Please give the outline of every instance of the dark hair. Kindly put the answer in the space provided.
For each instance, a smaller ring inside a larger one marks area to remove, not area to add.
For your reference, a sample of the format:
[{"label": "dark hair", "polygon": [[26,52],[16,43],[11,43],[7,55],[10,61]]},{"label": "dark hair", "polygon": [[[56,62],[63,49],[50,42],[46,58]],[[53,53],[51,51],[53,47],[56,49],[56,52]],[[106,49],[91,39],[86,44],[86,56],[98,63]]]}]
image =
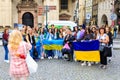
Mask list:
[{"label": "dark hair", "polygon": [[41,33],[41,29],[43,29],[42,35],[43,33],[44,35],[44,28],[40,28],[39,31],[40,29],[40,35]]},{"label": "dark hair", "polygon": [[53,26],[54,26],[54,24],[50,25]]},{"label": "dark hair", "polygon": [[74,28],[73,26],[73,30],[74,32],[76,27],[78,31],[78,27],[76,25]]},{"label": "dark hair", "polygon": [[87,34],[87,30],[90,35],[91,31],[90,28],[86,28],[85,30],[85,34]]},{"label": "dark hair", "polygon": [[54,29],[54,33],[55,31],[55,29],[56,29],[57,29],[57,33],[58,32],[58,28],[57,28]]},{"label": "dark hair", "polygon": [[104,27],[100,27],[102,28],[99,28],[99,32],[100,34],[100,30],[103,29],[105,34],[106,32],[106,31]]},{"label": "dark hair", "polygon": [[63,31],[61,27],[58,31],[60,33],[62,32],[60,31],[61,29],[63,33]]},{"label": "dark hair", "polygon": [[4,34],[6,34],[6,31],[9,29],[7,28],[4,29]]}]

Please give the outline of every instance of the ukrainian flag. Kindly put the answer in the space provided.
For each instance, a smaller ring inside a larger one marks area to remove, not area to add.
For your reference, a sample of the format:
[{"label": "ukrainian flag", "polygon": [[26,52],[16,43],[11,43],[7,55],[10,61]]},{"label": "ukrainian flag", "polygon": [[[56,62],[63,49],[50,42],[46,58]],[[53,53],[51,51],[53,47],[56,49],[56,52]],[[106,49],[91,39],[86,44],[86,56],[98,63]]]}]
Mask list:
[{"label": "ukrainian flag", "polygon": [[61,50],[63,47],[63,40],[61,39],[59,40],[43,40],[44,49],[47,50]]},{"label": "ukrainian flag", "polygon": [[74,52],[76,60],[90,61],[100,62],[98,61],[100,61],[100,57],[99,46],[99,41],[97,40],[93,40],[91,41],[77,42],[73,42]]}]

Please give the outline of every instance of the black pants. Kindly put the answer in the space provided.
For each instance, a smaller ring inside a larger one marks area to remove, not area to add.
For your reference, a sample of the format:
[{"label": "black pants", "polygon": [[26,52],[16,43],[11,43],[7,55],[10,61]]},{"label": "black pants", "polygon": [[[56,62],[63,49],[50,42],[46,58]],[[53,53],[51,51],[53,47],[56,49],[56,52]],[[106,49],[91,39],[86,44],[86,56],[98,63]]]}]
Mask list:
[{"label": "black pants", "polygon": [[107,58],[108,57],[104,56],[104,52],[101,52],[100,50],[100,63],[104,65],[107,65]]}]

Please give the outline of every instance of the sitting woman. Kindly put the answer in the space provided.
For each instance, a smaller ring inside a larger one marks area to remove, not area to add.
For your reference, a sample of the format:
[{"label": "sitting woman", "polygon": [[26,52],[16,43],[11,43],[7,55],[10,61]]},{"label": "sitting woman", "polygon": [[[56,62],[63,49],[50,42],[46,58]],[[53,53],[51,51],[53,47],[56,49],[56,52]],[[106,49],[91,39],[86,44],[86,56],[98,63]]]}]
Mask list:
[{"label": "sitting woman", "polygon": [[72,43],[75,39],[75,38],[72,34],[71,29],[67,29],[66,32],[67,34],[64,39],[64,45],[68,44],[68,45],[70,48],[68,52],[66,52],[62,51],[63,55],[66,54],[68,54],[68,61],[73,61],[73,50]]}]

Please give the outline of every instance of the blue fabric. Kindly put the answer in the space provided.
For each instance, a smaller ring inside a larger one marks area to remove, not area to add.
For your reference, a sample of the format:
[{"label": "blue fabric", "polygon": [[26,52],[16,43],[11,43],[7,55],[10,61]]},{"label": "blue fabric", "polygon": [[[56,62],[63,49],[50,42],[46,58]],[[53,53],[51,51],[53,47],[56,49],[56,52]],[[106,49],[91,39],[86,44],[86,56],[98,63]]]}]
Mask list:
[{"label": "blue fabric", "polygon": [[33,59],[34,55],[33,57],[34,47],[35,47],[33,43],[32,45],[32,49],[30,51],[30,55]]},{"label": "blue fabric", "polygon": [[43,44],[46,45],[54,45],[52,44],[57,45],[63,45],[63,39],[59,39],[61,40],[43,40]]},{"label": "blue fabric", "polygon": [[114,30],[114,38],[116,38],[117,34],[116,30],[115,32]]},{"label": "blue fabric", "polygon": [[41,46],[41,43],[39,39],[36,43],[36,46]]},{"label": "blue fabric", "polygon": [[3,59],[8,60],[8,51],[9,53],[7,45],[4,46],[5,52],[5,58]]},{"label": "blue fabric", "polygon": [[38,58],[41,58],[41,53],[40,46],[36,46],[36,49],[38,54]]},{"label": "blue fabric", "polygon": [[92,40],[92,41],[78,42],[73,42],[73,44],[74,50],[79,51],[94,51],[99,50],[99,44],[100,44],[98,40]]},{"label": "blue fabric", "polygon": [[54,38],[53,34],[52,34],[48,32],[46,36],[46,38],[47,40],[51,38],[51,39],[55,39]]}]

